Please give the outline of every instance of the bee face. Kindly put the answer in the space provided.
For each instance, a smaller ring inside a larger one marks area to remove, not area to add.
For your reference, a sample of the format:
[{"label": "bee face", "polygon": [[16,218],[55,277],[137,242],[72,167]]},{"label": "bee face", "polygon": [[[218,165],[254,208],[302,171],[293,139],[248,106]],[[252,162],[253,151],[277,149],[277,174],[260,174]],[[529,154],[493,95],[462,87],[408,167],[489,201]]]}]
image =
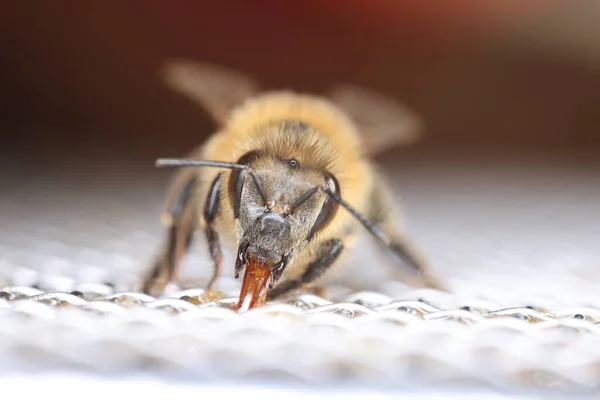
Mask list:
[{"label": "bee face", "polygon": [[241,251],[246,258],[257,258],[276,268],[283,269],[287,263],[292,260],[295,254],[299,253],[310,240],[312,228],[314,227],[326,201],[326,195],[314,189],[327,182],[325,176],[302,165],[297,158],[282,159],[274,156],[254,152],[250,165],[260,181],[266,198],[265,202],[251,177],[246,176],[239,203],[238,236]]}]

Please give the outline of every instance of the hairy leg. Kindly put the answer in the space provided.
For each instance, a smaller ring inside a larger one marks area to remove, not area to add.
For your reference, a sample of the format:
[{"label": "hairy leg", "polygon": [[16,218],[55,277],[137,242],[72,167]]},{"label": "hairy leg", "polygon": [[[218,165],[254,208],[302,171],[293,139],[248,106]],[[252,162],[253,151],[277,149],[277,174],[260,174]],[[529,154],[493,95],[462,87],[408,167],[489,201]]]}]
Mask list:
[{"label": "hairy leg", "polygon": [[339,256],[344,247],[342,241],[338,239],[332,239],[325,242],[318,248],[316,260],[309,264],[303,274],[299,278],[282,282],[268,292],[267,297],[270,300],[274,299],[311,283],[319,278],[329,269]]}]

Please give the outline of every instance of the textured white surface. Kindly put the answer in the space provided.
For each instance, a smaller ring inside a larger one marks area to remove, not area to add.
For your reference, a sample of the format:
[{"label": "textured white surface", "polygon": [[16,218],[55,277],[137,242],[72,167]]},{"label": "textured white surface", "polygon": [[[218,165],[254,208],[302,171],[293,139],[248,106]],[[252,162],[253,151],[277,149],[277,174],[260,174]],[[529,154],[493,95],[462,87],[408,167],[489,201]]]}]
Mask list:
[{"label": "textured white surface", "polygon": [[50,374],[46,376],[37,376],[35,385],[31,385],[31,376],[13,375],[0,377],[0,385],[6,392],[17,393],[28,398],[46,396],[59,393],[62,399],[80,398],[82,392],[93,393],[98,396],[129,398],[143,394],[144,399],[149,400],[171,398],[212,398],[227,399],[240,398],[281,399],[294,400],[307,398],[333,400],[343,399],[348,400],[369,398],[375,400],[402,399],[415,399],[419,400],[434,399],[440,400],[461,399],[478,399],[497,400],[512,399],[516,400],[532,398],[524,396],[506,395],[476,391],[450,393],[436,390],[426,393],[415,391],[404,393],[389,391],[340,388],[314,389],[298,387],[283,387],[279,385],[231,385],[215,384],[200,386],[187,383],[167,383],[148,378],[134,378],[127,380],[113,380],[81,375]]},{"label": "textured white surface", "polygon": [[[380,295],[367,295],[373,304],[329,305],[319,298],[240,316],[215,306],[195,306],[185,301],[159,300],[140,303],[126,297],[118,304],[97,300],[91,307],[73,295],[66,299],[76,307],[48,306],[43,298],[26,301],[0,300],[0,365],[3,371],[61,368],[118,372],[122,377],[142,370],[212,381],[249,378],[327,382],[343,380],[399,386],[527,388],[552,387],[597,389],[600,340],[598,333],[600,238],[598,163],[519,159],[505,163],[407,162],[395,169],[395,185],[402,190],[409,231],[430,254],[435,265],[454,290],[453,296],[408,292],[405,286],[385,280],[384,268],[364,270],[370,253],[359,251],[347,273],[336,281],[355,290],[378,290]],[[0,281],[13,286],[36,286],[42,291],[81,291],[102,295],[135,290],[142,272],[156,252],[162,233],[158,218],[164,187],[165,172],[155,173],[150,159],[148,165],[94,164],[83,170],[76,159],[52,170],[4,181],[11,184],[0,200]],[[203,284],[208,272],[202,237],[185,263],[184,278],[194,279],[188,286]],[[412,308],[393,301],[420,297],[439,308],[420,313],[421,302]],[[235,296],[238,284],[226,268],[219,288]],[[505,307],[538,306],[546,314],[526,309],[508,310],[509,318],[488,318]],[[348,289],[334,301],[354,301]],[[169,313],[169,304],[179,307],[180,313]],[[459,308],[466,305],[474,306],[474,313]],[[22,289],[5,289],[13,295]],[[110,282],[114,287],[92,284]],[[175,286],[166,297],[175,296]]]}]

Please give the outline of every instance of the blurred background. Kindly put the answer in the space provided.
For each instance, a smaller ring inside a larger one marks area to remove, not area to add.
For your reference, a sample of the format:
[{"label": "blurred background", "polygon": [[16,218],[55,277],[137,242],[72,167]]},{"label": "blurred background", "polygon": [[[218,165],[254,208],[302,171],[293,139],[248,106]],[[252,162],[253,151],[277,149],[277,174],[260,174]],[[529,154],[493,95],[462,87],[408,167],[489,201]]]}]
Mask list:
[{"label": "blurred background", "polygon": [[[532,290],[554,295],[568,285],[546,286],[574,276],[581,280],[571,286],[595,283],[600,256],[597,244],[600,239],[598,165],[600,150],[600,3],[596,1],[449,1],[432,5],[417,1],[325,1],[287,2],[269,1],[176,2],[134,1],[42,2],[2,2],[1,130],[2,210],[5,268],[56,268],[64,274],[78,277],[79,264],[112,265],[124,272],[123,262],[141,267],[152,256],[161,234],[158,217],[169,171],[157,171],[152,164],[156,157],[183,155],[215,130],[205,112],[186,98],[167,89],[157,77],[162,61],[172,57],[190,58],[244,71],[257,77],[267,87],[319,92],[336,83],[348,82],[393,95],[420,113],[426,125],[426,135],[420,143],[388,152],[378,158],[390,174],[405,206],[408,231],[422,243],[446,277],[463,281],[462,289],[497,290],[500,297],[518,291],[511,279],[519,275],[524,297]],[[45,251],[58,252],[61,262],[36,257]],[[525,277],[536,277],[533,286]],[[140,279],[133,272],[130,282]]]},{"label": "blurred background", "polygon": [[172,3],[133,0],[126,2],[44,2],[33,5],[19,2],[3,2],[2,122],[13,144],[19,149],[52,146],[58,157],[63,146],[100,146],[110,150],[180,152],[200,142],[213,128],[201,110],[181,96],[166,89],[157,78],[157,69],[167,57],[187,57],[232,67],[256,76],[269,87],[284,87],[317,92],[336,82],[351,82],[385,92],[408,103],[421,113],[428,126],[427,142],[431,145],[516,145],[520,147],[569,146],[587,147],[598,142],[599,29],[596,23],[600,8],[594,0],[569,2],[551,1],[450,1],[434,7],[415,1],[311,1],[294,4],[272,1],[227,1],[210,4],[184,1]]}]

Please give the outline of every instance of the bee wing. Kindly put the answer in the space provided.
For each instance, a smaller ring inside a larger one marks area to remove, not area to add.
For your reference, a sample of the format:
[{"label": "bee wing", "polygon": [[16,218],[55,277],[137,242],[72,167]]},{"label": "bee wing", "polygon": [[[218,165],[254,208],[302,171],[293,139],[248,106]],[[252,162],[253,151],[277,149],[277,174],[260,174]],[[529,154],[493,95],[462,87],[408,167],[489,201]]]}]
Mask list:
[{"label": "bee wing", "polygon": [[349,85],[339,85],[329,91],[329,99],[351,117],[359,129],[363,143],[365,155],[372,156],[392,147],[412,143],[421,135],[423,128],[423,123],[420,117],[407,106],[390,97],[370,90]]},{"label": "bee wing", "polygon": [[167,86],[194,101],[206,109],[213,119],[220,125],[225,123],[232,109],[258,93],[260,85],[249,76],[233,70],[205,63],[182,59],[173,59],[165,63],[162,69],[162,78]]}]

